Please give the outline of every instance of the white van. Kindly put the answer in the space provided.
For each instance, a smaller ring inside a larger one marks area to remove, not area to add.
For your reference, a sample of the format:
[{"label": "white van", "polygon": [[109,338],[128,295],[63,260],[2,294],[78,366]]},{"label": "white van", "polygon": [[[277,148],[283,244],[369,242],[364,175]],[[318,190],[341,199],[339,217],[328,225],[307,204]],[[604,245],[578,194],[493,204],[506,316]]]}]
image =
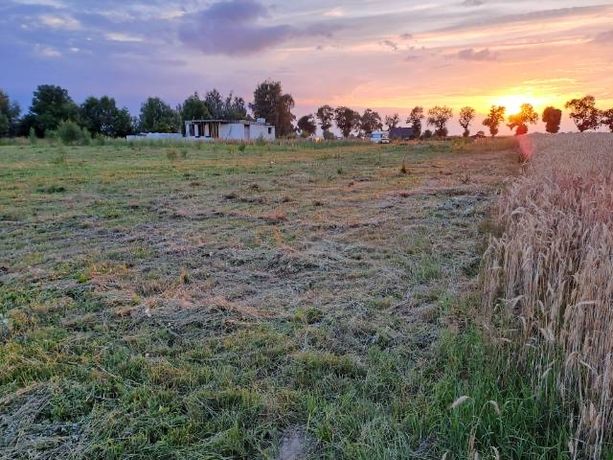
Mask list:
[{"label": "white van", "polygon": [[375,131],[371,133],[370,140],[371,142],[379,144],[389,144],[390,140],[389,139],[389,133],[386,131]]}]

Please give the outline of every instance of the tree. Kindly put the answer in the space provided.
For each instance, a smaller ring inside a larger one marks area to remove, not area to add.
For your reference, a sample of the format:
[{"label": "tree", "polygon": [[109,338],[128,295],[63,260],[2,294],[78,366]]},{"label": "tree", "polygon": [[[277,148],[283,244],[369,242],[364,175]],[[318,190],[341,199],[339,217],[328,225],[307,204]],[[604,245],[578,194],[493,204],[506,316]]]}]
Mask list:
[{"label": "tree", "polygon": [[544,109],[542,117],[542,121],[546,124],[546,131],[549,133],[558,133],[560,129],[561,118],[562,116],[562,111],[551,106]]},{"label": "tree", "polygon": [[436,106],[428,111],[428,116],[427,121],[428,125],[434,126],[435,130],[434,134],[437,136],[443,137],[447,136],[447,130],[446,125],[449,119],[453,117],[452,109],[446,106]]},{"label": "tree", "polygon": [[104,96],[99,99],[94,97],[88,97],[79,108],[79,123],[93,135],[101,135],[111,137],[124,137],[132,132],[132,123],[131,116],[127,108],[119,109],[116,105],[115,99],[107,96]]},{"label": "tree", "polygon": [[475,117],[476,112],[474,108],[466,106],[468,107],[464,107],[460,110],[459,119],[459,123],[462,128],[464,128],[463,136],[467,138],[470,134],[469,127],[472,121]]},{"label": "tree", "polygon": [[506,108],[502,106],[491,106],[488,116],[483,120],[482,124],[487,127],[488,127],[491,135],[493,137],[497,135],[499,131],[498,126],[504,121]]},{"label": "tree", "polygon": [[522,135],[528,133],[528,123],[533,124],[537,122],[539,118],[532,105],[528,103],[521,104],[520,112],[509,116],[509,122],[507,125],[511,130],[516,129],[515,135]]},{"label": "tree", "polygon": [[134,133],[134,128],[133,119],[129,111],[126,107],[121,108],[123,109],[118,109],[115,114],[111,128],[108,133],[114,137],[124,137],[130,134]]},{"label": "tree", "polygon": [[603,111],[601,114],[601,124],[604,126],[608,127],[611,132],[613,133],[613,108]]},{"label": "tree", "polygon": [[422,125],[422,121],[420,121],[424,119],[424,110],[422,106],[417,106],[412,109],[408,118],[407,123],[412,127],[413,133],[415,137],[419,138],[421,134]]},{"label": "tree", "polygon": [[388,129],[389,130],[390,130],[397,127],[400,122],[400,117],[398,113],[393,114],[395,115],[385,117],[385,124],[387,125]]},{"label": "tree", "polygon": [[282,89],[281,82],[268,80],[258,85],[254,93],[254,101],[249,105],[255,117],[264,119],[275,126],[277,134],[282,137],[295,133],[292,122],[296,119],[291,111],[294,107],[294,98],[289,94],[284,94]]},{"label": "tree", "polygon": [[228,120],[242,120],[247,119],[247,111],[244,99],[240,97],[234,96],[231,91],[224,101],[222,115],[221,119]]},{"label": "tree", "polygon": [[337,126],[341,131],[345,138],[349,137],[352,131],[359,129],[361,120],[360,114],[349,108],[344,106],[336,108],[334,112],[335,116],[335,121]]},{"label": "tree", "polygon": [[139,121],[140,130],[146,132],[153,132],[170,133],[179,131],[179,117],[176,111],[158,97],[150,97],[141,107]]},{"label": "tree", "polygon": [[569,115],[574,122],[580,132],[583,132],[587,130],[598,129],[600,122],[600,112],[595,106],[595,98],[589,95],[579,99],[572,99],[565,104],[565,108],[572,110]]},{"label": "tree", "polygon": [[24,132],[28,132],[30,127],[34,127],[37,136],[42,137],[46,131],[56,130],[59,125],[62,121],[76,121],[78,114],[78,107],[70,97],[67,90],[55,85],[40,85],[34,92],[31,106],[28,115],[24,121],[28,125],[23,127]]},{"label": "tree", "polygon": [[9,135],[10,127],[10,123],[8,118],[4,113],[0,113],[0,137],[5,137]]},{"label": "tree", "polygon": [[205,96],[204,102],[212,119],[222,119],[223,114],[224,110],[224,101],[220,93],[216,88],[212,90],[207,92]]},{"label": "tree", "polygon": [[11,102],[7,94],[0,90],[0,137],[15,135],[17,127],[20,111],[19,105],[15,102]]},{"label": "tree", "polygon": [[182,113],[185,109],[186,115],[182,117],[183,121],[199,119],[231,120],[243,120],[248,118],[246,105],[243,98],[235,96],[230,92],[228,96],[224,98],[216,88],[206,93],[204,100],[200,99],[198,93],[196,92],[185,100],[182,106]]},{"label": "tree", "polygon": [[317,127],[316,122],[312,114],[303,116],[299,119],[297,124],[298,128],[301,132],[302,137],[308,137],[315,134]]},{"label": "tree", "polygon": [[375,111],[368,108],[364,112],[360,120],[360,128],[368,137],[374,131],[381,130],[383,126],[382,124],[380,115]]},{"label": "tree", "polygon": [[329,135],[329,131],[332,126],[332,123],[334,119],[334,114],[335,116],[334,110],[331,106],[327,105],[322,105],[324,106],[319,107],[316,113],[316,116],[319,121],[325,139]]},{"label": "tree", "polygon": [[194,92],[194,94],[187,97],[183,103],[178,107],[181,117],[182,122],[193,120],[204,120],[212,118],[205,100],[200,99],[198,92]]}]

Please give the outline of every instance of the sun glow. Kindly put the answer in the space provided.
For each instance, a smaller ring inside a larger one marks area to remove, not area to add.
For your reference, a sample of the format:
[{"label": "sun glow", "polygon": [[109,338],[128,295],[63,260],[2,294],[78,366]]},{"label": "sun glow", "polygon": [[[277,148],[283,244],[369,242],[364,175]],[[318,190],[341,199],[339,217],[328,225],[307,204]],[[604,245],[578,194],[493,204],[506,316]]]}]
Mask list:
[{"label": "sun glow", "polygon": [[515,95],[509,95],[507,96],[502,96],[498,98],[494,101],[494,105],[505,106],[507,114],[515,114],[519,112],[522,104],[526,103],[530,103],[534,105],[532,101],[527,98],[523,96]]},{"label": "sun glow", "polygon": [[504,94],[494,98],[493,97],[492,104],[495,105],[505,106],[507,116],[519,113],[521,109],[521,105],[527,103],[532,105],[536,111],[540,113],[546,106],[551,105],[558,106],[564,102],[551,95],[544,96],[536,94],[532,91],[527,91],[515,92],[515,91],[509,94]]}]

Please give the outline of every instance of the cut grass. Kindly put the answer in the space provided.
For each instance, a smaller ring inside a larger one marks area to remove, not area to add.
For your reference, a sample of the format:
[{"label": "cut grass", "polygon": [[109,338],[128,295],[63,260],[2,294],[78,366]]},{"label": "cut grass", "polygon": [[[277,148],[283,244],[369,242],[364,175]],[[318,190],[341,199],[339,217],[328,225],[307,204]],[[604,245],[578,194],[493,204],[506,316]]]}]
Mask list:
[{"label": "cut grass", "polygon": [[[463,147],[460,152],[446,142],[383,146],[354,143],[249,145],[241,152],[235,144],[119,144],[59,148],[41,142],[33,146],[0,146],[3,186],[0,190],[0,308],[3,346],[0,352],[0,448],[6,457],[87,458],[275,458],[292,432],[301,434],[298,442],[309,458],[432,458],[443,455],[448,435],[434,422],[449,413],[436,409],[430,393],[441,374],[432,379],[427,373],[442,326],[440,315],[461,292],[474,289],[474,278],[463,269],[477,258],[478,220],[499,183],[518,168],[512,152]],[[52,186],[66,187],[62,193],[39,193]],[[461,182],[465,168],[471,168],[471,183]],[[398,173],[404,160],[411,174]]]}]

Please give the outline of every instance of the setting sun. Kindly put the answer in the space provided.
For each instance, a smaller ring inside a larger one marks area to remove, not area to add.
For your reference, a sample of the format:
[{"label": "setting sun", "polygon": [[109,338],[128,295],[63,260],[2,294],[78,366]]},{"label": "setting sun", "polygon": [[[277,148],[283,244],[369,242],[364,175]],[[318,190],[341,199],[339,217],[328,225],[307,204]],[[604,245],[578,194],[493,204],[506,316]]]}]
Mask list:
[{"label": "setting sun", "polygon": [[505,106],[507,116],[519,113],[521,109],[521,105],[527,103],[532,105],[536,111],[540,113],[543,109],[549,105],[556,106],[561,106],[564,102],[563,98],[556,97],[556,95],[543,95],[533,89],[526,89],[518,90],[517,88],[513,88],[506,94],[495,97],[492,101],[493,105]]},{"label": "setting sun", "polygon": [[495,100],[494,104],[504,106],[507,114],[515,114],[519,112],[522,104],[527,103],[534,104],[530,99],[523,96],[515,95],[509,95],[500,97]]}]

